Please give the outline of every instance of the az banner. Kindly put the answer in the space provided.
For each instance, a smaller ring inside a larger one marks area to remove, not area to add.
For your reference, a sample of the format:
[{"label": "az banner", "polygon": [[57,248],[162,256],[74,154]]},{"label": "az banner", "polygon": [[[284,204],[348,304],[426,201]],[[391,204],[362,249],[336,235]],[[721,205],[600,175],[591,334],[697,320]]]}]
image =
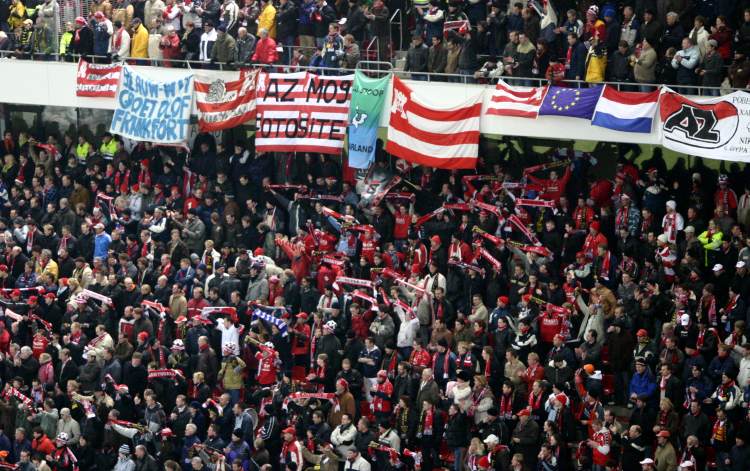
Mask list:
[{"label": "az banner", "polygon": [[750,96],[742,91],[720,97],[696,100],[690,100],[672,91],[664,91],[660,101],[660,112],[662,132],[662,145],[668,149],[694,156],[731,161],[750,162]]}]

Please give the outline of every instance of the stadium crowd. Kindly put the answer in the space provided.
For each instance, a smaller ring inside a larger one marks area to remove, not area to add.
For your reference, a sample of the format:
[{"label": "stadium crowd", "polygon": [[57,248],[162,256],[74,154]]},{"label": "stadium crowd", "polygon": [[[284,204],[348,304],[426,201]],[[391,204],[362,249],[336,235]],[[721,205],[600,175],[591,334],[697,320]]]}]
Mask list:
[{"label": "stadium crowd", "polygon": [[747,88],[750,71],[750,13],[745,2],[644,1],[596,4],[588,1],[531,2],[438,0],[394,1],[258,0],[100,0],[84,6],[81,0],[12,0],[0,6],[0,51],[14,58],[93,57],[97,60],[126,59],[142,64],[185,67],[182,60],[193,61],[192,67],[240,66],[251,63],[353,69],[361,58],[385,61],[395,59],[397,49],[407,50],[404,69],[420,79],[425,72],[461,75],[464,81],[505,77],[518,84],[575,81],[593,83],[605,81],[632,83],[629,88],[649,90],[651,84],[714,88],[703,90],[703,94],[719,95],[719,88]]},{"label": "stadium crowd", "polygon": [[569,150],[511,159],[487,147],[476,171],[447,171],[392,162],[381,152],[373,170],[380,184],[356,183],[352,172],[327,155],[256,154],[250,141],[236,140],[226,148],[205,133],[198,136],[191,151],[141,143],[130,149],[107,133],[95,144],[81,137],[5,133],[0,142],[3,159],[0,178],[0,468],[24,470],[357,470],[554,470],[741,471],[750,463],[750,344],[746,336],[750,295],[750,192],[748,168],[721,165],[720,174],[696,159],[690,169],[682,159],[668,169],[658,149],[637,167],[638,147],[621,147],[615,175],[605,178],[595,155]]}]

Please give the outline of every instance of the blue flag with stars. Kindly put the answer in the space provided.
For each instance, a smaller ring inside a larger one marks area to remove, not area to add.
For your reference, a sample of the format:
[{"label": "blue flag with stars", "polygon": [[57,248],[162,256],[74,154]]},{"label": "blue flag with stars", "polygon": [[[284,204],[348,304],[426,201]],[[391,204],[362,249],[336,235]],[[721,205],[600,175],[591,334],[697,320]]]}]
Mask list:
[{"label": "blue flag with stars", "polygon": [[591,120],[598,100],[601,94],[602,87],[600,86],[589,88],[571,88],[551,86],[548,91],[539,110],[539,115],[545,115],[564,116]]}]

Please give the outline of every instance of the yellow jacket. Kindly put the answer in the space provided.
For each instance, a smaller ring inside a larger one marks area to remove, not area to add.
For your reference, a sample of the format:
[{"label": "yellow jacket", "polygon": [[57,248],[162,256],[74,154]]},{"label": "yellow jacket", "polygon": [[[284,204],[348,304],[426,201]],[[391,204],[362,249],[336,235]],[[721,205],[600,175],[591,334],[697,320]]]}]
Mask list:
[{"label": "yellow jacket", "polygon": [[18,1],[15,5],[10,7],[8,23],[11,31],[18,27],[22,27],[24,21],[27,17],[27,11],[25,7],[21,1]]},{"label": "yellow jacket", "polygon": [[265,8],[263,9],[258,18],[258,30],[264,28],[268,30],[270,37],[275,39],[276,35],[276,10],[274,6],[269,2]]},{"label": "yellow jacket", "polygon": [[133,33],[131,41],[131,57],[136,58],[148,58],[148,47],[149,35],[147,29],[141,24],[135,32]]}]

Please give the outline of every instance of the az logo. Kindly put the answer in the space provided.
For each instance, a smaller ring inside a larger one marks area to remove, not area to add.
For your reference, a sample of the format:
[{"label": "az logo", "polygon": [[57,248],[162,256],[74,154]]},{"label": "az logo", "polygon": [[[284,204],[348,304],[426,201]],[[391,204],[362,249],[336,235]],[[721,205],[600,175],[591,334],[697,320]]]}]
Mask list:
[{"label": "az logo", "polygon": [[674,103],[675,107],[663,122],[663,132],[666,139],[683,144],[708,149],[720,148],[728,143],[734,136],[738,128],[739,120],[737,109],[727,102],[722,102],[712,105],[697,106],[684,102]]}]

